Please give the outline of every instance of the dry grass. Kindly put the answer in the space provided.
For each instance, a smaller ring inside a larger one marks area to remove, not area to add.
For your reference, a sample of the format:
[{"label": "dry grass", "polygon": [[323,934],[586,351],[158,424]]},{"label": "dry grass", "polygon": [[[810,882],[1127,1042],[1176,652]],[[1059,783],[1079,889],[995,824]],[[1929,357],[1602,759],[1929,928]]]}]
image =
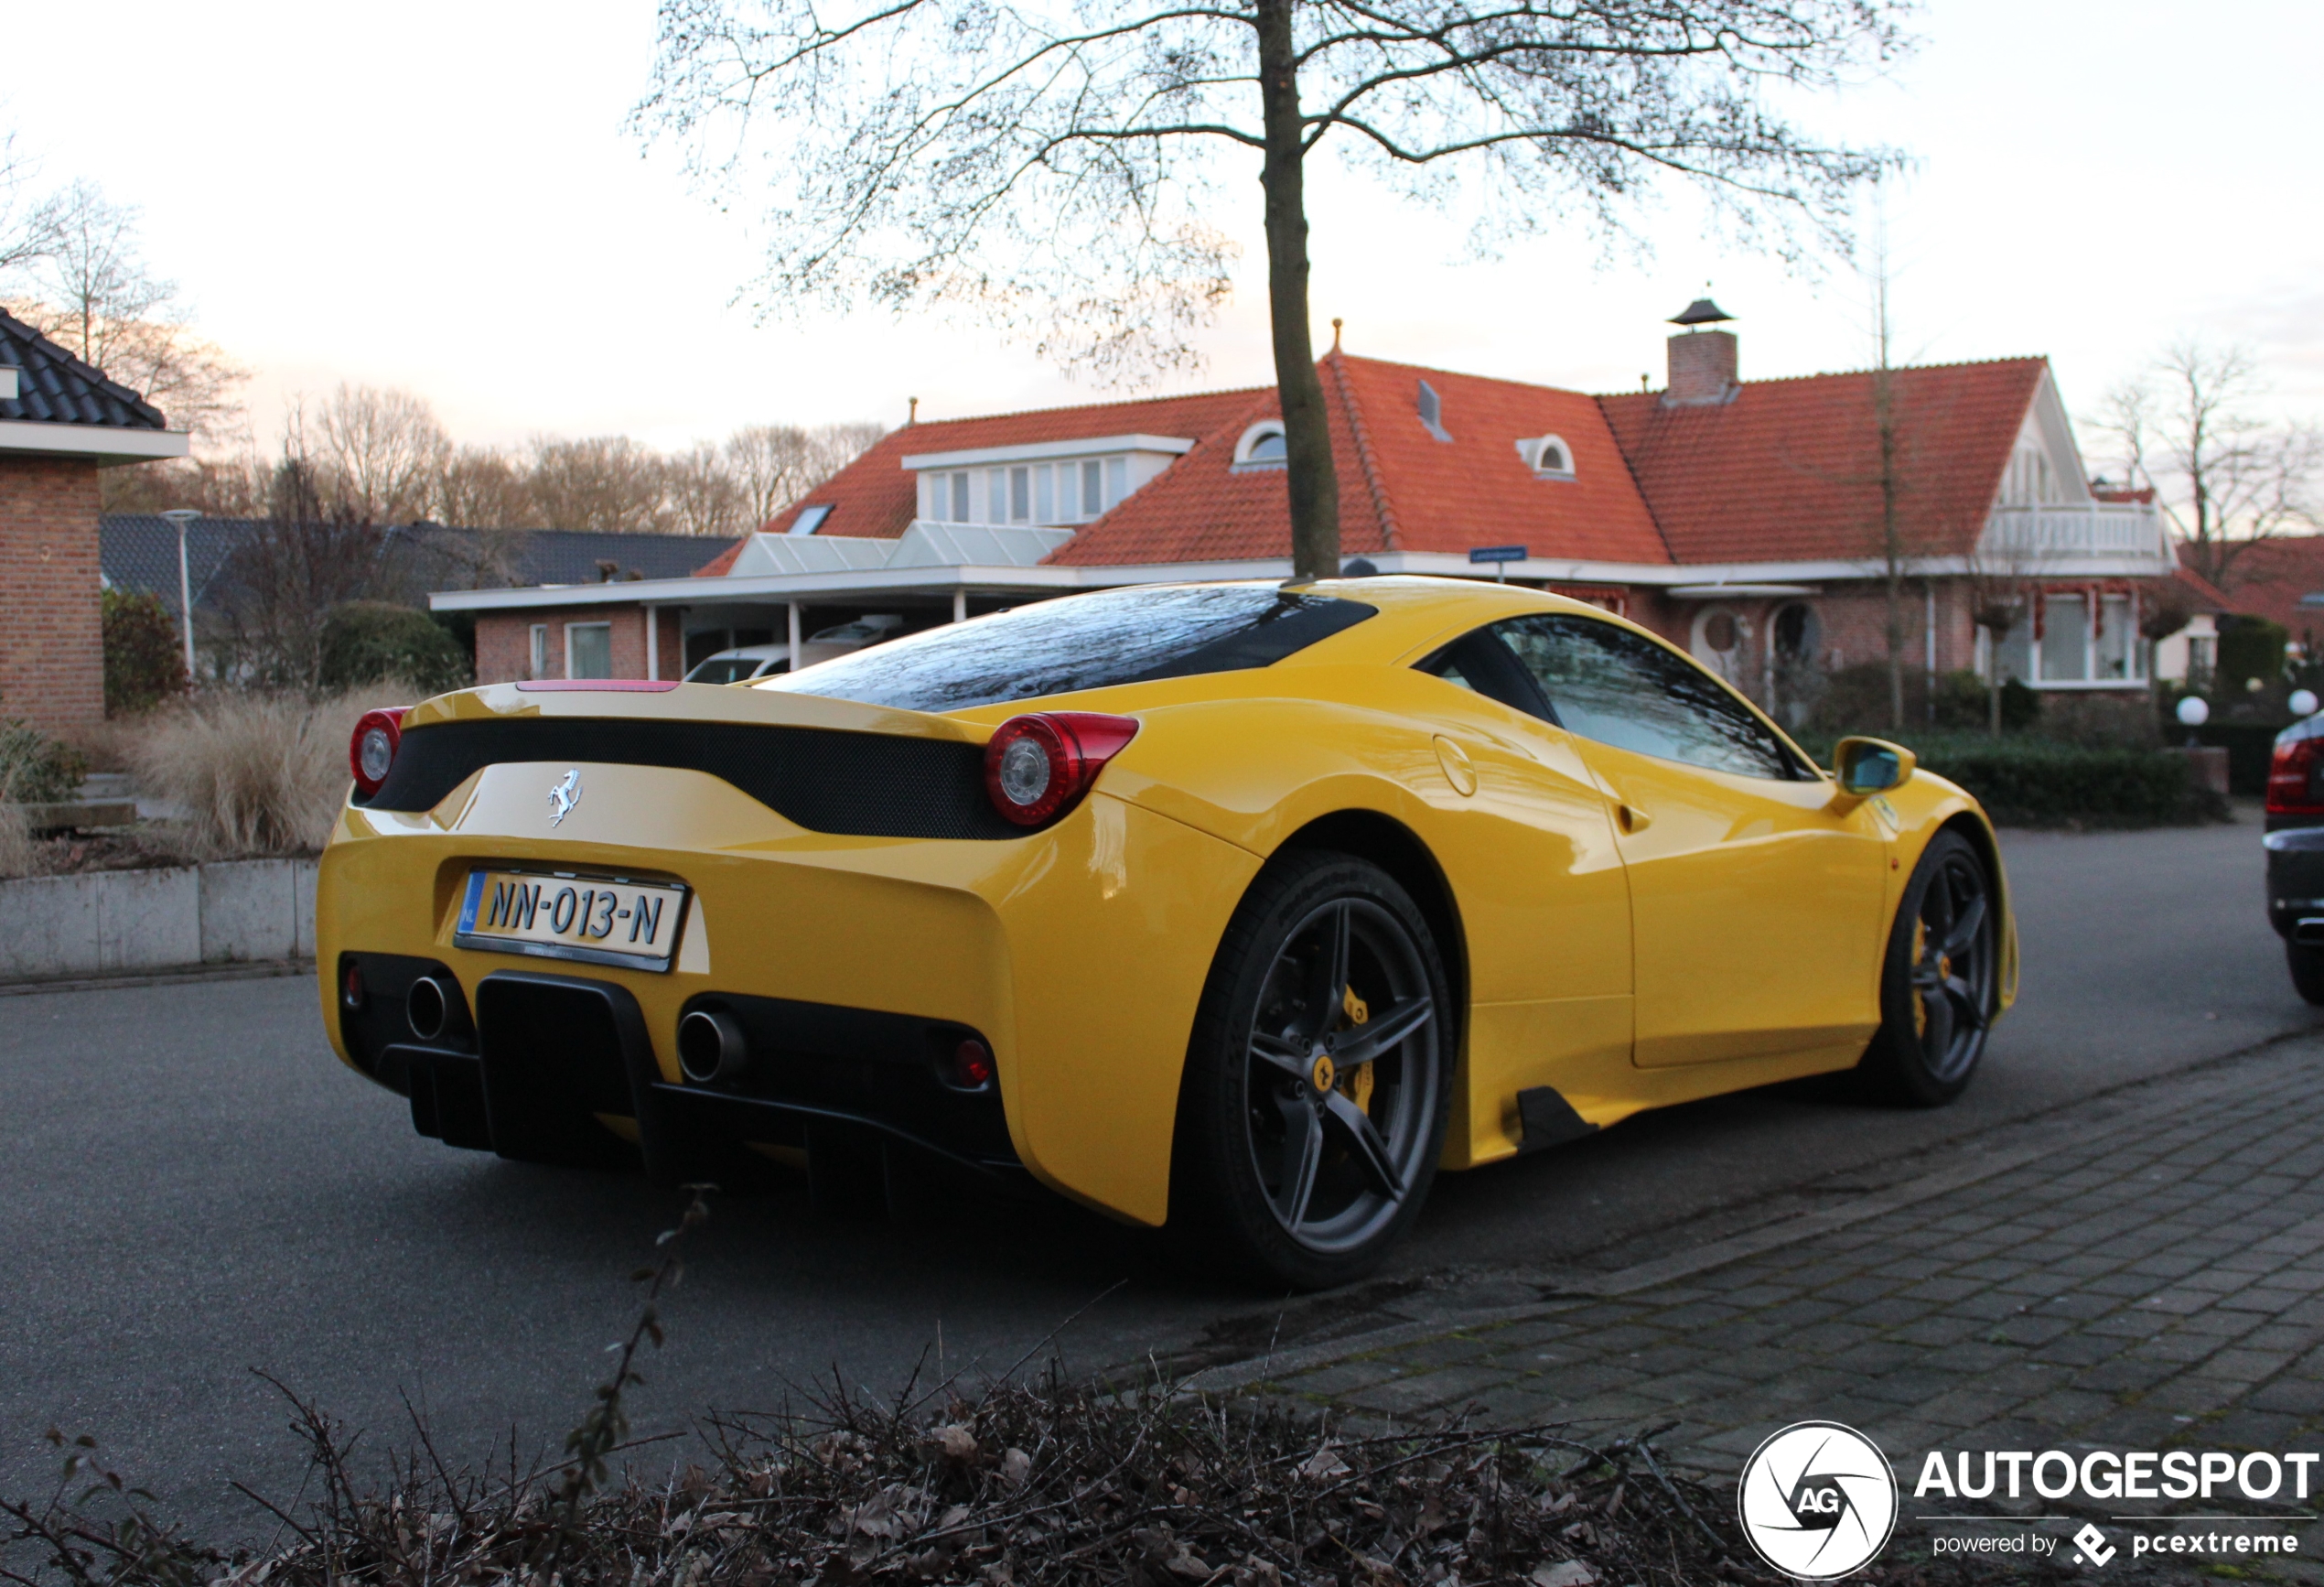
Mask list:
[{"label": "dry grass", "polygon": [[48,869],[48,847],[37,841],[31,835],[21,810],[14,805],[0,804],[0,880],[42,874]]},{"label": "dry grass", "polygon": [[311,854],[323,847],[350,782],[346,750],[355,723],[368,708],[414,701],[418,692],[390,682],[317,700],[293,694],[207,692],[145,718],[141,731],[124,746],[126,759],[145,794],[176,804],[185,812],[179,847],[198,859]]}]

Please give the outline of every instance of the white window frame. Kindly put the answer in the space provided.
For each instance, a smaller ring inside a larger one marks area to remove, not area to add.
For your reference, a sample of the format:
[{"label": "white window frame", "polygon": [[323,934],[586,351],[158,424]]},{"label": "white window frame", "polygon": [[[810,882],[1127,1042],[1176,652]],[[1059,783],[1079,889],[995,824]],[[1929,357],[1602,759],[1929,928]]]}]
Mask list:
[{"label": "white window frame", "polygon": [[[1537,477],[1547,480],[1570,480],[1576,478],[1574,450],[1562,436],[1549,434],[1518,440],[1515,444],[1520,458]],[[1556,456],[1562,459],[1562,466],[1545,466],[1542,459],[1555,448]]]},{"label": "white window frame", "polygon": [[602,621],[590,622],[569,622],[565,625],[565,676],[568,679],[576,678],[573,657],[575,634],[579,631],[595,630],[603,631],[606,635],[607,678],[612,677],[612,665],[611,621]]},{"label": "white window frame", "polygon": [[1270,437],[1282,437],[1287,438],[1285,423],[1281,419],[1270,418],[1257,421],[1248,426],[1236,442],[1232,467],[1240,470],[1280,470],[1287,468],[1287,458],[1254,459],[1250,455],[1258,443]]},{"label": "white window frame", "polygon": [[527,678],[537,680],[546,676],[549,658],[548,633],[549,625],[545,623],[530,624],[527,665]]}]

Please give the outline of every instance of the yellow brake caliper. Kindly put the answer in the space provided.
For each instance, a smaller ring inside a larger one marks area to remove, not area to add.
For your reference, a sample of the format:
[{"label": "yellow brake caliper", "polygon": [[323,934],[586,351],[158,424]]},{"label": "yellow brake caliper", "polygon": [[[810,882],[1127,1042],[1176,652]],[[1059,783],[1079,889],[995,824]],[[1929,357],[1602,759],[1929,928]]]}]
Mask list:
[{"label": "yellow brake caliper", "polygon": [[[1914,1013],[1916,1036],[1926,1035],[1927,1011],[1925,998],[1916,979],[1913,986]],[[1925,923],[1916,920],[1912,958],[1913,966],[1917,969],[1925,953],[1927,930]]]},{"label": "yellow brake caliper", "polygon": [[[1367,1112],[1373,1085],[1372,1063],[1369,1061],[1341,1072],[1337,1087],[1351,1098],[1359,1108]],[[1350,984],[1343,991],[1342,1009],[1352,1025],[1361,1026],[1369,1020],[1368,1006]]]}]

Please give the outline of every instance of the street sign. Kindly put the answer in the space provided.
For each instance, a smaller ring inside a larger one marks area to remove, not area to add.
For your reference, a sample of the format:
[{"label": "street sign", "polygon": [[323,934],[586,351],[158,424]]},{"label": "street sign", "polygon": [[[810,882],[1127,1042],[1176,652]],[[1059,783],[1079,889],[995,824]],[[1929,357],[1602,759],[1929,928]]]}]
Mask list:
[{"label": "street sign", "polygon": [[1505,582],[1507,564],[1526,560],[1529,555],[1527,547],[1522,545],[1470,548],[1469,558],[1472,565],[1494,564],[1496,582]]}]

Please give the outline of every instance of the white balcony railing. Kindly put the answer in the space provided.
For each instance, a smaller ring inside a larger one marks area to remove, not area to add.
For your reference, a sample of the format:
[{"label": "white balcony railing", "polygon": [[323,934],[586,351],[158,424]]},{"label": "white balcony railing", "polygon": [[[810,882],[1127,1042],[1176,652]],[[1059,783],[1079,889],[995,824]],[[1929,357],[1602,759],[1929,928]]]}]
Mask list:
[{"label": "white balcony railing", "polygon": [[1991,512],[1979,546],[1982,556],[2040,561],[2053,558],[2125,557],[2152,560],[2168,566],[2171,556],[2161,515],[2152,504],[2094,504],[1995,507]]}]

